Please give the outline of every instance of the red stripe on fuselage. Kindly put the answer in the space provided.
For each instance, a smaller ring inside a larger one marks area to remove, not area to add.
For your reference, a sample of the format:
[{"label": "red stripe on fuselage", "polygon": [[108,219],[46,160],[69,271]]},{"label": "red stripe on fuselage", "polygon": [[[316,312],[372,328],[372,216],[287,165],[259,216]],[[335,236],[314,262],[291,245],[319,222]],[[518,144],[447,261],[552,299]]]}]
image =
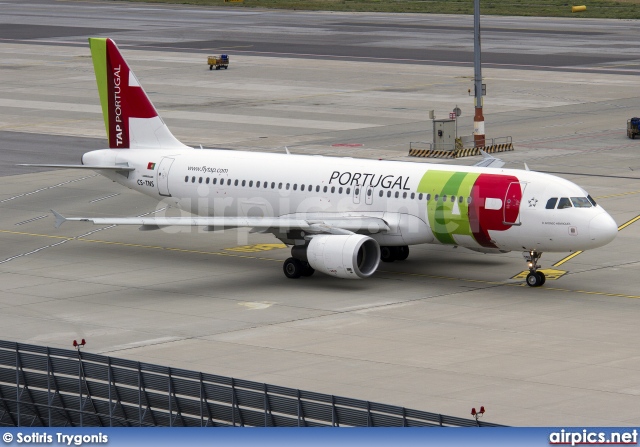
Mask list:
[{"label": "red stripe on fuselage", "polygon": [[[506,217],[509,222],[516,222],[519,212],[519,207],[522,196],[522,192],[519,186],[517,177],[492,174],[481,174],[475,182],[471,190],[472,204],[469,208],[469,220],[472,233],[475,239],[481,246],[489,248],[498,248],[492,241],[488,231],[504,231],[512,227],[503,223]],[[503,205],[497,210],[484,208],[487,198],[500,199]],[[504,214],[508,190],[512,201]],[[513,183],[517,183],[517,187],[508,188]],[[517,207],[515,204],[517,199]]]}]

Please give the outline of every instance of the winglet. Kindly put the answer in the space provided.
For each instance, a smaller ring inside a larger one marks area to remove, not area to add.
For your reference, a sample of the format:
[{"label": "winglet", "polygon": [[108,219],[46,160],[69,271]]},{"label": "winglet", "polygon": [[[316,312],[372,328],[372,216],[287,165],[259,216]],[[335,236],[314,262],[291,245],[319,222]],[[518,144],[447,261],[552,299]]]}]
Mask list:
[{"label": "winglet", "polygon": [[483,155],[483,160],[482,160],[473,166],[482,167],[487,167],[498,168],[503,167],[505,163],[500,159],[494,157],[481,149],[478,150]]},{"label": "winglet", "polygon": [[55,211],[56,210],[51,209],[50,211],[53,213],[56,219],[55,226],[55,228],[59,228],[63,223],[67,221],[67,219],[63,216]]}]

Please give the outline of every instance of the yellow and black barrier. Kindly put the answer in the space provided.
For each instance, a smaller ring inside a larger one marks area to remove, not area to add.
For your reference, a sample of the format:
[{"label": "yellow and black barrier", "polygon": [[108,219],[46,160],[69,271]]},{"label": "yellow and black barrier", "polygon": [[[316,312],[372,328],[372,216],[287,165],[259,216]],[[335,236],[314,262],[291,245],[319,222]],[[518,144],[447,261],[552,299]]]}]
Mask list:
[{"label": "yellow and black barrier", "polygon": [[419,149],[410,149],[409,156],[417,157],[430,158],[455,158],[455,151],[451,150],[441,150]]},{"label": "yellow and black barrier", "polygon": [[510,151],[514,151],[513,143],[504,143],[502,144],[498,144],[482,147],[466,148],[451,150],[440,150],[418,149],[410,149],[408,156],[428,158],[456,158],[479,155],[481,149],[487,153],[493,153]]}]

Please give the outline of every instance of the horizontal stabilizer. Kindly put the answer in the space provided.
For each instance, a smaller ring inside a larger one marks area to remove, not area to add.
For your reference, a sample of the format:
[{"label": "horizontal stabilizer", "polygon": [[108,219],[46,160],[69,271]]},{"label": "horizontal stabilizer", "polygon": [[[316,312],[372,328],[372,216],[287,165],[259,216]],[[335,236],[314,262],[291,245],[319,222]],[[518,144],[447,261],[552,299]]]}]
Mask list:
[{"label": "horizontal stabilizer", "polygon": [[65,169],[77,169],[100,170],[127,171],[134,171],[135,168],[127,166],[117,166],[83,165],[76,165],[54,164],[19,164],[16,166],[37,167],[62,168]]}]

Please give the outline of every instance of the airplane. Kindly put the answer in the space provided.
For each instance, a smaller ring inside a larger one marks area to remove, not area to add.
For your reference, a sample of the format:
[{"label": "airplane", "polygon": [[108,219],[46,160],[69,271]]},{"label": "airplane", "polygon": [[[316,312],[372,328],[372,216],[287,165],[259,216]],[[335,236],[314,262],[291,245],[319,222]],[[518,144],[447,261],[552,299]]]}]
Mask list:
[{"label": "airplane", "polygon": [[409,256],[409,246],[417,244],[441,244],[462,247],[482,253],[522,252],[529,269],[526,282],[531,287],[543,286],[546,279],[538,262],[543,252],[572,252],[600,247],[612,241],[617,233],[617,225],[610,215],[581,187],[562,178],[529,170],[503,169],[504,162],[487,154],[478,165],[466,166],[305,155],[263,153],[228,150],[191,148],[177,140],[163,121],[113,40],[108,38],[90,38],[89,42],[108,140],[110,148],[84,153],[81,165],[30,164],[25,166],[90,169],[118,183],[193,215],[184,217],[65,217],[54,211],[56,228],[68,221],[92,222],[97,225],[139,225],[141,230],[155,230],[170,226],[198,226],[210,231],[247,227],[253,232],[269,232],[291,248],[291,256],[283,262],[283,271],[287,278],[309,277],[315,270],[337,278],[358,279],[370,277],[382,262],[404,261]]}]

